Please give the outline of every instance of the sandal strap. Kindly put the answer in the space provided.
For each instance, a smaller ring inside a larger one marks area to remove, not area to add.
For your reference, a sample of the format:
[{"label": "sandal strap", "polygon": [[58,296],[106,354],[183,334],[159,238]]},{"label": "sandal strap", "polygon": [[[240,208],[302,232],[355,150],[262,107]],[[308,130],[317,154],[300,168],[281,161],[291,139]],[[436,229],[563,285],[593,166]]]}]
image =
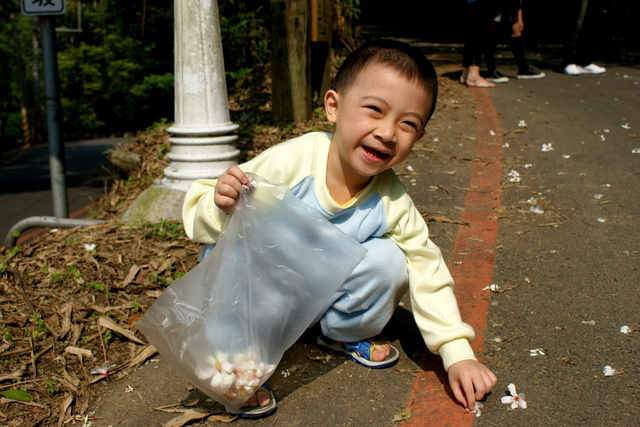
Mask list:
[{"label": "sandal strap", "polygon": [[359,356],[365,358],[366,360],[373,361],[371,357],[377,344],[378,345],[390,344],[389,340],[375,340],[368,339],[358,342],[341,342],[341,345],[344,350],[356,352]]}]

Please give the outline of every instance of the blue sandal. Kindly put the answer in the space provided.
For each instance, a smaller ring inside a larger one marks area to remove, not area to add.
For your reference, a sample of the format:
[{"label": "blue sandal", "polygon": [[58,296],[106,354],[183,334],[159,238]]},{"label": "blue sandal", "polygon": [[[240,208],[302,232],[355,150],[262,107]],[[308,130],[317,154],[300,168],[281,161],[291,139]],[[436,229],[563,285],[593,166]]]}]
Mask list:
[{"label": "blue sandal", "polygon": [[390,353],[387,358],[381,361],[375,361],[371,360],[371,356],[376,345],[389,344],[389,341],[377,339],[368,339],[358,342],[341,342],[333,340],[319,333],[317,339],[317,343],[332,350],[345,353],[352,360],[361,365],[369,368],[378,369],[386,368],[394,365],[399,359],[399,353],[397,349],[390,345]]},{"label": "blue sandal", "polygon": [[248,419],[254,419],[266,417],[272,414],[276,411],[277,407],[276,400],[272,391],[267,382],[265,382],[262,386],[257,389],[256,392],[263,392],[269,394],[270,398],[270,403],[264,406],[242,407],[236,410],[228,412],[231,414],[239,417],[237,418]]}]

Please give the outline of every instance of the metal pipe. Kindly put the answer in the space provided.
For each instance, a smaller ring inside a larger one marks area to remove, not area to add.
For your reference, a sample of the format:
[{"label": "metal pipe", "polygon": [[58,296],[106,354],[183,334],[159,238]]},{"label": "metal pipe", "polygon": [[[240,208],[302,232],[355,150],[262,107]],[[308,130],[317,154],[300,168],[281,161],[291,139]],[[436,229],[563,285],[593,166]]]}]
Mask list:
[{"label": "metal pipe", "polygon": [[15,235],[16,231],[21,233],[25,230],[32,228],[71,228],[80,226],[81,227],[104,223],[106,220],[91,220],[77,219],[63,218],[48,216],[32,216],[24,219],[15,224],[9,231],[5,240],[5,247],[10,248],[14,246],[18,238]]},{"label": "metal pipe", "polygon": [[66,180],[66,172],[64,148],[61,129],[62,115],[59,96],[59,80],[55,38],[55,18],[50,15],[40,16],[42,37],[44,80],[45,86],[45,100],[49,150],[49,159],[54,215],[61,218],[68,217],[68,204]]}]

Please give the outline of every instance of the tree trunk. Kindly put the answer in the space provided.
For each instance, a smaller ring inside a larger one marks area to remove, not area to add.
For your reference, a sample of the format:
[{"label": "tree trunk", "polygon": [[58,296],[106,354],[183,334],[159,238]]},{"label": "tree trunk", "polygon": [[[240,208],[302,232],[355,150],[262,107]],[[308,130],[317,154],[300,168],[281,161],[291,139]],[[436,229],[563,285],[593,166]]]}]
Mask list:
[{"label": "tree trunk", "polygon": [[304,121],[311,118],[311,89],[310,66],[310,9],[309,0],[271,0],[272,24],[272,111],[276,120],[297,121]]}]

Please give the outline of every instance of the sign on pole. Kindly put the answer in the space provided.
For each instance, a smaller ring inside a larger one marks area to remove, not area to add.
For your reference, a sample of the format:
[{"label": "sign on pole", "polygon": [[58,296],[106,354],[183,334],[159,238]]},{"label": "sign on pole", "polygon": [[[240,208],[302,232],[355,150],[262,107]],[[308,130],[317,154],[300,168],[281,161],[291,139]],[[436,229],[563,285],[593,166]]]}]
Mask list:
[{"label": "sign on pole", "polygon": [[21,0],[23,14],[28,15],[63,15],[66,11],[65,0]]}]

